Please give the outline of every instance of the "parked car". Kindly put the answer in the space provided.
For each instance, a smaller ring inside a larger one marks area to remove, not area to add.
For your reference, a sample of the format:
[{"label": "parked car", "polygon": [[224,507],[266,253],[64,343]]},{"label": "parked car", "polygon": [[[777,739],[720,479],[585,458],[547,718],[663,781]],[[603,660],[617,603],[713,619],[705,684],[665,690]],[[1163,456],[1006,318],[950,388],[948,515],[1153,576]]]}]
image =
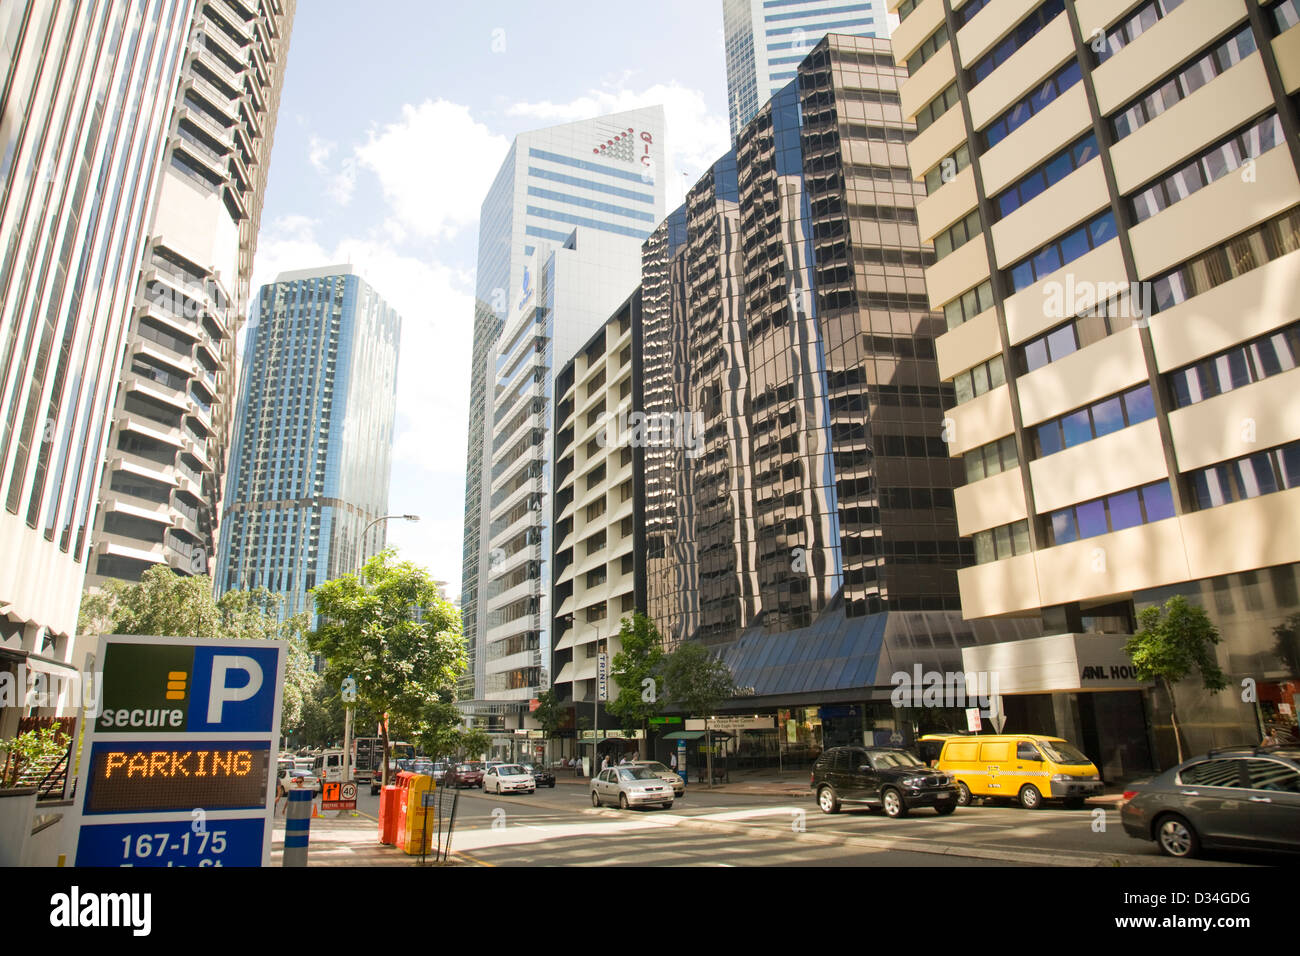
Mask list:
[{"label": "parked car", "polygon": [[633,761],[629,766],[646,768],[672,786],[674,794],[677,798],[685,795],[686,784],[684,778],[675,771],[658,761]]},{"label": "parked car", "polygon": [[523,764],[524,769],[533,775],[536,787],[546,786],[552,788],[556,786],[556,778],[554,773],[538,765],[530,764]]},{"label": "parked car", "polygon": [[280,768],[277,780],[277,797],[281,797],[290,790],[308,788],[316,792],[321,791],[321,780],[310,771],[292,766]]},{"label": "parked car", "polygon": [[1120,816],[1125,830],[1131,837],[1155,841],[1163,854],[1178,858],[1194,858],[1204,849],[1247,849],[1300,853],[1300,746],[1221,748],[1183,763],[1147,781],[1131,784],[1125,792]]},{"label": "parked car", "polygon": [[666,809],[672,808],[674,792],[670,784],[645,767],[631,767],[626,765],[601,771],[591,781],[591,802],[596,808],[606,803],[616,804],[624,810],[634,806],[659,805]]},{"label": "parked car", "polygon": [[443,785],[459,789],[466,787],[483,787],[484,771],[480,765],[462,763],[450,766],[444,777]]},{"label": "parked car", "polygon": [[490,767],[485,771],[481,785],[485,792],[499,793],[515,792],[534,793],[536,789],[536,782],[532,773],[520,765],[498,764]]},{"label": "parked car", "polygon": [[936,768],[956,777],[960,806],[970,805],[974,796],[1017,800],[1024,809],[1040,809],[1046,800],[1063,800],[1069,808],[1081,807],[1086,797],[1103,793],[1103,784],[1097,767],[1080,751],[1062,738],[1027,734],[952,736],[945,740]]},{"label": "parked car", "polygon": [[928,767],[909,751],[896,748],[864,747],[833,747],[824,751],[813,765],[810,783],[820,809],[826,813],[837,813],[844,804],[881,808],[888,817],[901,818],[917,807],[932,807],[941,815],[949,815],[956,809],[958,798],[956,783],[952,775]]}]

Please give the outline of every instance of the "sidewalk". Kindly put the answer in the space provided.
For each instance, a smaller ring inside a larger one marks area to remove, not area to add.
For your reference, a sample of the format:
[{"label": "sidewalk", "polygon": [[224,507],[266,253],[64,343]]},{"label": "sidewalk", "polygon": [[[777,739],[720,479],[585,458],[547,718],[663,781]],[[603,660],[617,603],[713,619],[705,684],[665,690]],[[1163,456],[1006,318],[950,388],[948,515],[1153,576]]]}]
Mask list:
[{"label": "sidewalk", "polygon": [[[309,834],[308,866],[373,866],[396,867],[419,866],[420,856],[408,855],[396,847],[378,843],[378,821],[361,814],[338,816],[335,811],[329,811],[325,816],[311,819]],[[272,837],[271,866],[281,866],[284,840],[284,817],[276,816]],[[453,851],[448,865],[474,865]]]}]

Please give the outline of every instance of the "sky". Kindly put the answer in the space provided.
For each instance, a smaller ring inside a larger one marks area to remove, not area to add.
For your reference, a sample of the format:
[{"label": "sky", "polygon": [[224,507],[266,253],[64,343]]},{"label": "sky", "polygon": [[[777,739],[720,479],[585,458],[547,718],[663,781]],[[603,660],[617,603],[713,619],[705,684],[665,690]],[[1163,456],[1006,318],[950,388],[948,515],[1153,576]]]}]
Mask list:
[{"label": "sky", "polygon": [[659,104],[665,106],[669,210],[728,145],[721,3],[716,0],[657,0],[653,3],[449,3],[442,0],[299,0],[290,45],[254,267],[253,290],[287,270],[351,262],[403,317],[397,388],[397,415],[389,512],[419,514],[419,523],[389,521],[389,543],[447,585],[449,597],[460,592],[473,290],[480,204],[516,133],[635,107]]}]

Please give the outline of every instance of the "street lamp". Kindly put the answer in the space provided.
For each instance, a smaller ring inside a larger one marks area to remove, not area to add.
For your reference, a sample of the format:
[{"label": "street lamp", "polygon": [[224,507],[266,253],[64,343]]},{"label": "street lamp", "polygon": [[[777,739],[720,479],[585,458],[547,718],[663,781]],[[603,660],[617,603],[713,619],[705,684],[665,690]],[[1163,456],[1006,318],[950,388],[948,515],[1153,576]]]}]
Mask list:
[{"label": "street lamp", "polygon": [[368,523],[363,529],[358,539],[357,546],[358,561],[357,562],[357,573],[359,574],[364,563],[362,556],[362,551],[365,537],[371,527],[383,521],[395,519],[401,519],[410,522],[418,522],[420,519],[418,515],[408,514],[394,514],[379,517]]},{"label": "street lamp", "polygon": [[[363,529],[357,541],[357,553],[358,557],[356,572],[360,577],[363,563],[362,552],[365,537],[371,527],[383,521],[399,518],[411,522],[416,522],[420,520],[418,515],[408,514],[394,514],[379,517],[368,523]],[[345,733],[343,763],[343,780],[348,782],[351,778],[351,760],[350,745],[352,708],[345,706]],[[388,761],[384,759],[384,769],[386,774]],[[355,688],[353,692],[355,700]],[[387,783],[386,778],[383,783]]]}]

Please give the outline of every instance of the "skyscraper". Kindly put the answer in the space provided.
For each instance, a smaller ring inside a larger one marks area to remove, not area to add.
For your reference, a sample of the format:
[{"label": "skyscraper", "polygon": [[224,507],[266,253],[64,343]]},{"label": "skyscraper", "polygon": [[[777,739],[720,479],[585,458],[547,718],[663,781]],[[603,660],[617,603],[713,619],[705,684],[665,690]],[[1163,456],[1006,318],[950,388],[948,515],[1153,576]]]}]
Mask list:
[{"label": "skyscraper", "polygon": [[[1270,729],[1296,740],[1297,624],[1300,619],[1300,539],[1292,532],[1300,506],[1300,175],[1300,8],[1294,0],[1150,0],[1140,3],[1058,0],[1010,5],[904,0],[893,46],[911,74],[901,91],[904,111],[919,125],[909,158],[928,195],[917,206],[922,238],[933,240],[938,258],[925,272],[931,304],[945,313],[947,330],[935,341],[941,377],[953,386],[947,447],[962,459],[966,482],[955,498],[960,529],[974,541],[974,564],[958,574],[964,614],[979,619],[1038,616],[1069,653],[1044,657],[1046,646],[1028,640],[995,652],[1025,677],[1003,692],[1076,712],[1080,732],[1063,734],[1102,754],[1146,752],[1149,732],[1164,767],[1175,757],[1167,699],[1090,662],[1128,662],[1122,647],[1141,610],[1179,594],[1204,608],[1224,638],[1216,652],[1231,689],[1247,681],[1257,694],[1206,694],[1195,680],[1176,686],[1180,722],[1191,753],[1262,737]],[[990,657],[971,657],[972,667],[990,667]]]},{"label": "skyscraper", "polygon": [[730,128],[733,139],[768,100],[795,77],[797,66],[826,33],[882,37],[888,37],[885,0],[775,0],[722,0]]},{"label": "skyscraper", "polygon": [[[490,481],[483,476],[490,467],[493,398],[496,372],[495,347],[508,313],[518,304],[527,257],[538,253],[543,243],[564,244],[576,225],[604,235],[645,239],[665,213],[663,108],[649,107],[519,134],[513,143],[481,208],[467,456],[462,579],[462,609],[470,666],[459,693],[462,699],[484,697],[485,659],[479,652],[486,606],[481,601],[489,551]],[[614,299],[598,321],[620,300]],[[579,340],[596,330],[593,324]]]},{"label": "skyscraper", "polygon": [[687,193],[686,204],[646,242],[642,300],[645,415],[674,424],[699,416],[688,432],[645,444],[645,547],[647,610],[669,643],[698,640],[725,661],[746,694],[719,707],[746,720],[741,730],[746,758],[780,767],[830,745],[907,740],[920,732],[967,726],[960,708],[906,714],[892,702],[896,673],[961,671],[962,647],[1040,633],[1038,621],[967,624],[959,613],[957,577],[971,546],[960,539],[953,496],[961,474],[941,437],[952,387],[941,382],[933,343],[943,324],[926,297],[922,273],[936,253],[919,238],[917,202],[923,196],[906,163],[914,128],[903,120],[898,87],[903,77],[883,39],[829,34],[803,58],[792,80],[742,129],[735,145]]},{"label": "skyscraper", "polygon": [[172,103],[179,84],[193,3],[170,0],[108,0],[92,4],[47,0],[5,3],[0,21],[0,283],[0,523],[0,642],[27,653],[65,659],[75,630],[102,461],[125,338],[167,144]]},{"label": "skyscraper", "polygon": [[245,375],[240,395],[216,573],[216,593],[262,586],[285,596],[285,614],[314,610],[306,593],[317,584],[355,570],[366,557],[382,549],[387,535],[383,521],[366,528],[387,511],[396,400],[396,380],[401,318],[368,283],[347,265],[283,273],[260,291],[256,325],[249,330],[244,350]]},{"label": "skyscraper", "polygon": [[138,580],[146,568],[162,563],[183,574],[207,574],[215,545],[236,394],[235,336],[245,309],[296,0],[223,0],[202,4],[194,11],[184,69],[171,111],[167,155],[148,241],[138,263],[137,294],[107,449],[108,463],[101,483],[88,587],[110,578]]}]

